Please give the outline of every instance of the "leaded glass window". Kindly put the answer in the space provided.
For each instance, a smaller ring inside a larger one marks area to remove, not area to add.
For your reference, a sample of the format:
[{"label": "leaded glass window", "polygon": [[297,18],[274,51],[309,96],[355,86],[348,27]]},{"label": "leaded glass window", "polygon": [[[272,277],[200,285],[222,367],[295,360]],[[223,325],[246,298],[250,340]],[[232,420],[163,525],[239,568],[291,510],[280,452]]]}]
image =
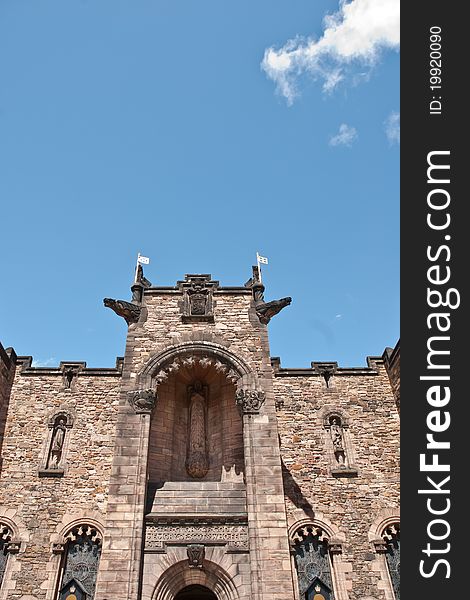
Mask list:
[{"label": "leaded glass window", "polygon": [[382,536],[386,544],[386,551],[385,555],[392,583],[393,590],[396,598],[398,600],[400,599],[400,526],[398,523],[387,527]]},{"label": "leaded glass window", "polygon": [[88,524],[84,524],[76,527],[69,532],[65,538],[66,542],[63,569],[58,600],[92,600],[94,596],[102,542],[101,536],[97,530]]},{"label": "leaded glass window", "polygon": [[327,540],[324,536],[323,531],[318,527],[312,525],[300,528],[294,536],[294,555],[297,572],[300,598],[307,600],[334,600],[330,564],[330,560]]},{"label": "leaded glass window", "polygon": [[9,544],[12,538],[12,533],[9,527],[2,523],[0,523],[0,586],[1,586],[6,567],[7,562],[8,558],[8,550]]}]

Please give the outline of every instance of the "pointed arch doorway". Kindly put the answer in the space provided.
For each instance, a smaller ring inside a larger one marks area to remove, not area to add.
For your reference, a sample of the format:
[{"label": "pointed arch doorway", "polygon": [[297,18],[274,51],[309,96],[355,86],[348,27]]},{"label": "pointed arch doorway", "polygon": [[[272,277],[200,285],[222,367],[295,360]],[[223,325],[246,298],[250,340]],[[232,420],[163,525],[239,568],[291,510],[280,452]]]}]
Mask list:
[{"label": "pointed arch doorway", "polygon": [[206,587],[201,585],[189,585],[184,588],[177,593],[174,600],[218,600],[217,595]]}]

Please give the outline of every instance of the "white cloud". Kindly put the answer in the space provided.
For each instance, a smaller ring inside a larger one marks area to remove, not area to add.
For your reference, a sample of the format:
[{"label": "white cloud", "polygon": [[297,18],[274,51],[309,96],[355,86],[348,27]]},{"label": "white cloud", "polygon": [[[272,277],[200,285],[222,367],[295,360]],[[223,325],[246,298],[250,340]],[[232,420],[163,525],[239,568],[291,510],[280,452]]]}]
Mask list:
[{"label": "white cloud", "polygon": [[338,133],[330,138],[329,145],[334,146],[343,145],[347,146],[351,146],[353,142],[357,137],[357,132],[355,128],[344,123],[340,125]]},{"label": "white cloud", "polygon": [[391,144],[397,143],[398,145],[400,142],[400,112],[392,112],[387,118],[384,123],[386,136]]},{"label": "white cloud", "polygon": [[33,360],[32,362],[32,366],[35,367],[48,367],[57,364],[56,359],[53,357],[42,360]]},{"label": "white cloud", "polygon": [[339,11],[331,15],[327,15],[324,20],[324,33],[318,40],[297,38],[289,41],[281,48],[277,50],[272,47],[266,49],[261,66],[268,76],[276,83],[277,89],[291,105],[297,95],[296,80],[304,72],[315,78],[323,81],[323,91],[332,92],[345,77],[352,66],[358,63],[370,67],[375,64],[382,50],[386,48],[398,49],[399,45],[400,0],[340,0]]}]

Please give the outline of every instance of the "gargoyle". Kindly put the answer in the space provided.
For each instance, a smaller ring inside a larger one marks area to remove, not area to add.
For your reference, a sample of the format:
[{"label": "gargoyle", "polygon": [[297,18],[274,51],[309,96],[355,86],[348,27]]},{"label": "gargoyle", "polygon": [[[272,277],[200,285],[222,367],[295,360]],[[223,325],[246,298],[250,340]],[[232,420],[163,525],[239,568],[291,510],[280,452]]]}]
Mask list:
[{"label": "gargoyle", "polygon": [[136,323],[140,317],[141,307],[133,303],[121,300],[117,300],[110,298],[105,298],[103,301],[105,307],[111,308],[116,314],[124,318],[129,326],[132,323]]},{"label": "gargoyle", "polygon": [[292,297],[286,297],[281,299],[268,302],[262,302],[256,303],[255,308],[257,314],[261,323],[268,324],[271,318],[279,312],[286,306],[291,305]]}]

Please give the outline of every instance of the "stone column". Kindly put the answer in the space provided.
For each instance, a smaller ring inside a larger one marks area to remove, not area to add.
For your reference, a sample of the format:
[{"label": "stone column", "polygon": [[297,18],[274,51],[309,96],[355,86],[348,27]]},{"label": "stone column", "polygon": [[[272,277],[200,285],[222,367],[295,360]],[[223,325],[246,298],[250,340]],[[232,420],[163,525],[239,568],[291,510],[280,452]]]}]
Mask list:
[{"label": "stone column", "polygon": [[110,481],[105,533],[98,577],[95,600],[137,600],[139,595],[142,563],[142,544],[147,476],[147,466],[151,413],[156,400],[155,390],[139,390],[131,392],[123,390],[118,417],[114,456]]},{"label": "stone column", "polygon": [[243,429],[247,494],[248,523],[249,533],[252,593],[252,600],[293,600],[294,596],[288,535],[277,426],[271,381],[265,381],[266,392],[259,390],[238,390],[237,401],[243,413]]}]

